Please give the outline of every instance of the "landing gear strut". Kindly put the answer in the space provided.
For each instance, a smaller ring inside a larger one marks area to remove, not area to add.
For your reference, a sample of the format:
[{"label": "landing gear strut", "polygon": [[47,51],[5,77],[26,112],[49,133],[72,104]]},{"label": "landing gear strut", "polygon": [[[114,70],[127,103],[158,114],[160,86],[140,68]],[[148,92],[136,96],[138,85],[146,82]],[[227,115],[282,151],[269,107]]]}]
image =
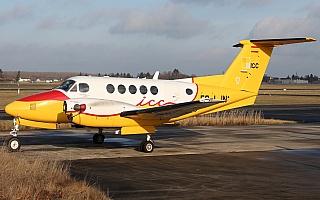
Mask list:
[{"label": "landing gear strut", "polygon": [[20,140],[17,136],[17,134],[19,130],[19,124],[16,123],[16,118],[14,118],[13,121],[13,127],[14,127],[10,133],[11,136],[7,137],[5,141],[5,145],[6,144],[9,151],[12,152],[16,152],[20,150],[21,144]]},{"label": "landing gear strut", "polygon": [[93,138],[93,142],[96,144],[102,144],[104,141],[105,137],[102,132],[102,128],[99,128],[99,133],[95,134],[94,134]]},{"label": "landing gear strut", "polygon": [[151,137],[148,133],[147,136],[146,140],[142,141],[140,145],[140,149],[142,152],[149,153],[153,152],[154,148],[154,143],[151,139]]}]

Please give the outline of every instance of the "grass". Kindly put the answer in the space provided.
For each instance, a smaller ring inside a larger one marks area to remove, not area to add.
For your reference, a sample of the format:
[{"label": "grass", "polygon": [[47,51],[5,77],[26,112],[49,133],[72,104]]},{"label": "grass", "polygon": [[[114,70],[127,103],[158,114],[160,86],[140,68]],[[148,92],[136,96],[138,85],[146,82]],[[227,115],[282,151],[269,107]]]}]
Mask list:
[{"label": "grass", "polygon": [[40,91],[22,90],[21,91],[19,95],[18,95],[16,90],[0,90],[1,95],[0,102],[0,110],[4,110],[5,106],[10,103],[21,98],[34,94],[40,92]]},{"label": "grass", "polygon": [[0,110],[4,110],[5,106],[10,103],[16,100],[27,96],[46,91],[50,90],[58,85],[55,83],[23,83],[19,85],[20,89],[20,94],[18,94],[18,88],[17,84],[0,84],[0,91],[1,95],[0,102]]},{"label": "grass", "polygon": [[70,164],[65,162],[48,160],[48,159],[39,157],[33,160],[27,159],[20,155],[15,153],[8,153],[2,148],[0,151],[0,199],[49,199],[47,200],[56,199],[99,199],[103,200],[109,198],[95,186],[91,185],[84,181],[79,181],[70,177]]},{"label": "grass", "polygon": [[316,105],[320,104],[320,84],[291,84],[287,85],[275,84],[262,84],[259,91],[259,95],[257,97],[255,104],[258,105],[301,105],[303,104]]},{"label": "grass", "polygon": [[261,111],[247,110],[230,110],[228,111],[224,111],[212,114],[199,116],[185,119],[180,121],[176,122],[177,125],[182,126],[229,126],[250,125],[254,125],[271,124],[275,124],[296,123],[292,121],[278,120],[268,119],[264,119]]}]

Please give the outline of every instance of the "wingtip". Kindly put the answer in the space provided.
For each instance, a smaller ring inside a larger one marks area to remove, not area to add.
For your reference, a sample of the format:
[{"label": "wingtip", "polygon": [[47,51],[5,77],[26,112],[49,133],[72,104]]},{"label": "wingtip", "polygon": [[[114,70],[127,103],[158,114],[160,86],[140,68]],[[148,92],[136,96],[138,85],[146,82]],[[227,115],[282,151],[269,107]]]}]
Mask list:
[{"label": "wingtip", "polygon": [[318,41],[316,39],[311,37],[307,37],[306,40],[311,42],[312,41]]}]

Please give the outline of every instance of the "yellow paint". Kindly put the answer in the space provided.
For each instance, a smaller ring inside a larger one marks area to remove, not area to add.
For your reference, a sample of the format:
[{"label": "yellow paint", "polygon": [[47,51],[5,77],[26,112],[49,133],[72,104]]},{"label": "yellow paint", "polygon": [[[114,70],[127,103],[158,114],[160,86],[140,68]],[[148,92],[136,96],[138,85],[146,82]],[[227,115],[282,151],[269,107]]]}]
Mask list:
[{"label": "yellow paint", "polygon": [[121,135],[140,134],[144,134],[153,133],[155,132],[155,127],[153,126],[132,126],[130,127],[122,127],[121,130]]},{"label": "yellow paint", "polygon": [[6,113],[7,113],[13,116],[19,116],[20,118],[27,119],[34,121],[44,122],[49,123],[54,123],[58,122],[63,123],[69,122],[68,121],[63,111],[63,101],[49,100],[45,100],[47,101],[37,101],[27,102],[19,101],[15,101],[6,106],[5,109]]},{"label": "yellow paint", "polygon": [[26,126],[35,127],[49,129],[57,129],[57,124],[55,123],[48,123],[40,122],[32,121],[21,118],[20,117],[17,121],[18,124]]},{"label": "yellow paint", "polygon": [[119,115],[107,117],[101,117],[84,114],[75,114],[74,112],[73,116],[74,115],[72,122],[76,124],[79,124],[84,126],[93,127],[126,127],[147,126],[156,126],[161,125],[169,121],[165,120],[146,120],[137,118],[133,119],[129,118],[121,117]]}]

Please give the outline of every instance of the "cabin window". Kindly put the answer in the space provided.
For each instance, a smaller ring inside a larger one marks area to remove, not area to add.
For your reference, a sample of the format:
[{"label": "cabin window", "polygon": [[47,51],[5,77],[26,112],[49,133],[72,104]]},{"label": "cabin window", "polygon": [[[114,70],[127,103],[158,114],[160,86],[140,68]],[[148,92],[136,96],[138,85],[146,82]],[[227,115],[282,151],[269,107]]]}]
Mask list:
[{"label": "cabin window", "polygon": [[126,90],[125,86],[121,84],[121,85],[118,86],[118,91],[120,94],[124,94]]},{"label": "cabin window", "polygon": [[193,93],[192,89],[188,88],[186,90],[186,94],[190,95],[194,94]]},{"label": "cabin window", "polygon": [[129,91],[131,94],[135,94],[137,91],[137,90],[136,86],[132,85],[129,86]]},{"label": "cabin window", "polygon": [[89,85],[86,83],[79,83],[79,91],[85,93],[83,92],[88,92],[89,90]]},{"label": "cabin window", "polygon": [[150,90],[153,95],[156,95],[158,92],[158,88],[155,86],[151,86]]},{"label": "cabin window", "polygon": [[112,94],[115,90],[115,88],[112,84],[108,84],[106,88],[108,92],[108,93]]},{"label": "cabin window", "polygon": [[147,87],[143,85],[142,86],[141,84],[140,89],[141,94],[146,94],[147,92]]},{"label": "cabin window", "polygon": [[77,85],[74,85],[72,89],[71,88],[70,92],[77,92]]},{"label": "cabin window", "polygon": [[60,89],[65,91],[66,92],[74,85],[75,81],[73,80],[67,80],[65,81],[57,87],[54,89]]}]

